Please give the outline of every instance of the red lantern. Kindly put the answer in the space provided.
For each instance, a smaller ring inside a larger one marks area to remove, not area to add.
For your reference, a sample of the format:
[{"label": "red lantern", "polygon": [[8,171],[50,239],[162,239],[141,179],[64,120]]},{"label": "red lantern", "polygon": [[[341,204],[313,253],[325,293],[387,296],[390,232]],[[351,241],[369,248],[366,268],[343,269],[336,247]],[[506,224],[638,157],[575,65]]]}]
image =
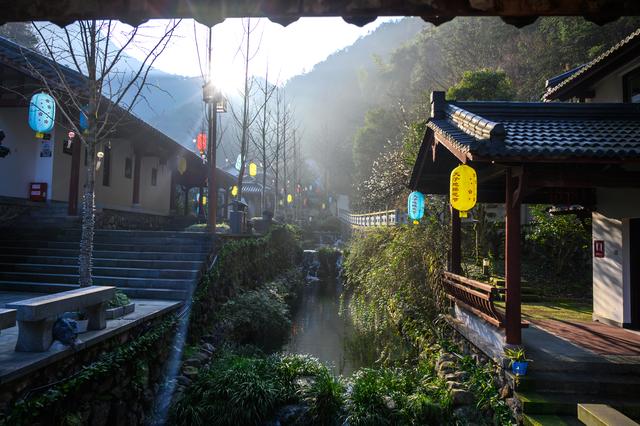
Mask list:
[{"label": "red lantern", "polygon": [[201,155],[204,154],[207,148],[207,135],[204,133],[199,133],[197,136],[196,142],[196,146]]}]

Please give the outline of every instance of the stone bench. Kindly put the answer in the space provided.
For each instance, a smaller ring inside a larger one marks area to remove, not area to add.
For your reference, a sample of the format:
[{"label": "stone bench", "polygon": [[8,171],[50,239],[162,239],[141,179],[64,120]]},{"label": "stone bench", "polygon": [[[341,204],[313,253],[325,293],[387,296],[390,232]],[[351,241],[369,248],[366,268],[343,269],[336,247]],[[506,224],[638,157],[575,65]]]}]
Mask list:
[{"label": "stone bench", "polygon": [[16,318],[16,310],[10,309],[4,309],[0,308],[0,330],[8,328],[15,326]]},{"label": "stone bench", "polygon": [[114,297],[116,288],[111,286],[90,286],[77,289],[10,303],[5,306],[16,310],[19,330],[18,339],[15,350],[25,352],[40,352],[47,351],[52,342],[52,328],[57,318],[66,312],[79,311],[81,310],[86,313],[88,321],[88,330],[98,330],[106,328],[106,304]]},{"label": "stone bench", "polygon": [[615,409],[608,405],[602,404],[578,404],[578,419],[587,426],[638,426],[638,423],[629,418]]}]

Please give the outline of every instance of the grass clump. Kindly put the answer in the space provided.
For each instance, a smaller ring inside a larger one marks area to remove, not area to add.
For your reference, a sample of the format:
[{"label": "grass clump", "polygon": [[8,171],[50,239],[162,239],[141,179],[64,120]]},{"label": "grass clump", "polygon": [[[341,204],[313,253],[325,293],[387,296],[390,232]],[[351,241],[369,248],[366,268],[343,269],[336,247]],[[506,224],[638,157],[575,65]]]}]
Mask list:
[{"label": "grass clump", "polygon": [[351,380],[351,392],[347,401],[348,411],[348,422],[352,425],[439,425],[445,423],[450,404],[444,384],[421,364],[417,369],[399,368],[362,369],[355,373]]},{"label": "grass clump", "polygon": [[108,302],[108,308],[116,308],[129,305],[131,302],[129,298],[125,293],[120,290],[116,290],[114,295],[112,299]]},{"label": "grass clump", "polygon": [[[304,419],[299,419],[299,424],[336,424],[341,402],[335,392],[326,393],[326,380],[331,376],[327,368],[313,358],[300,355],[274,355],[270,356],[250,355],[241,355],[227,351],[214,360],[208,368],[200,371],[199,376],[174,406],[171,415],[170,423],[178,425],[211,425],[216,426],[259,425],[274,417],[278,408],[286,404],[309,402],[309,410],[302,410]],[[330,415],[328,409],[322,412],[322,417],[311,417],[307,420],[306,415],[316,416],[317,408],[331,407],[334,414]]]}]

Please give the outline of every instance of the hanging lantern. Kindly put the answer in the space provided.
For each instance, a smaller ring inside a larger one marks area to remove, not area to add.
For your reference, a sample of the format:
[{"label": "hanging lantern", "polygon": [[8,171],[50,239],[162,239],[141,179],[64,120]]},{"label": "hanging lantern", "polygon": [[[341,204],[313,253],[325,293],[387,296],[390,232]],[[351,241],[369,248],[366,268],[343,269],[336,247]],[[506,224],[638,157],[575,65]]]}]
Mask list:
[{"label": "hanging lantern", "polygon": [[196,146],[201,155],[205,155],[204,154],[207,149],[207,135],[204,133],[200,133],[197,135],[196,142]]},{"label": "hanging lantern", "polygon": [[38,133],[48,133],[53,130],[55,117],[55,100],[48,94],[43,92],[34,95],[31,99],[29,109],[29,125],[31,129]]},{"label": "hanging lantern", "polygon": [[80,112],[79,122],[79,126],[80,130],[84,131],[88,129],[89,125],[88,120],[87,109],[88,111],[88,106],[84,106]]},{"label": "hanging lantern", "polygon": [[460,217],[467,217],[467,212],[475,206],[477,198],[477,178],[475,170],[464,164],[457,167],[452,171],[450,179],[450,203],[452,207],[460,212]]},{"label": "hanging lantern", "polygon": [[238,195],[238,187],[235,185],[234,185],[231,190],[231,195],[235,197],[236,196]]},{"label": "hanging lantern", "polygon": [[249,165],[249,175],[253,177],[257,175],[257,165],[253,162],[252,161]]},{"label": "hanging lantern", "polygon": [[178,162],[178,171],[181,175],[184,174],[187,168],[187,161],[185,157],[180,157],[179,161]]},{"label": "hanging lantern", "polygon": [[424,215],[424,208],[425,198],[422,193],[417,191],[412,191],[409,195],[407,202],[407,207],[409,218],[414,221],[419,221]]},{"label": "hanging lantern", "polygon": [[205,196],[201,197],[203,198],[202,202],[203,206],[206,206],[207,204],[207,197]]},{"label": "hanging lantern", "polygon": [[235,169],[239,171],[240,171],[242,163],[242,158],[241,154],[239,154],[236,161],[235,165]]},{"label": "hanging lantern", "polygon": [[326,204],[324,203],[322,203],[322,208],[323,210],[326,209]]},{"label": "hanging lantern", "polygon": [[293,202],[293,198],[292,194],[288,194],[287,197],[287,203],[291,204]]}]

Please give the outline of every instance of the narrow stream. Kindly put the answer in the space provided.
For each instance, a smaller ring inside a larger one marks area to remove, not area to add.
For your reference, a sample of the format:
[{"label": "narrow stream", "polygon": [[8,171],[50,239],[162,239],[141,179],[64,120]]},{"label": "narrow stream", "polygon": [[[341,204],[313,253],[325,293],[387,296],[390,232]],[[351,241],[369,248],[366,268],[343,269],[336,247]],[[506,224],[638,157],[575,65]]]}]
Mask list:
[{"label": "narrow stream", "polygon": [[293,319],[290,341],[284,348],[285,352],[308,354],[317,358],[331,369],[333,373],[347,376],[361,367],[350,357],[345,349],[347,339],[351,336],[352,330],[345,315],[340,315],[340,298],[343,288],[341,280],[336,277],[319,279],[311,272],[298,309]]}]

